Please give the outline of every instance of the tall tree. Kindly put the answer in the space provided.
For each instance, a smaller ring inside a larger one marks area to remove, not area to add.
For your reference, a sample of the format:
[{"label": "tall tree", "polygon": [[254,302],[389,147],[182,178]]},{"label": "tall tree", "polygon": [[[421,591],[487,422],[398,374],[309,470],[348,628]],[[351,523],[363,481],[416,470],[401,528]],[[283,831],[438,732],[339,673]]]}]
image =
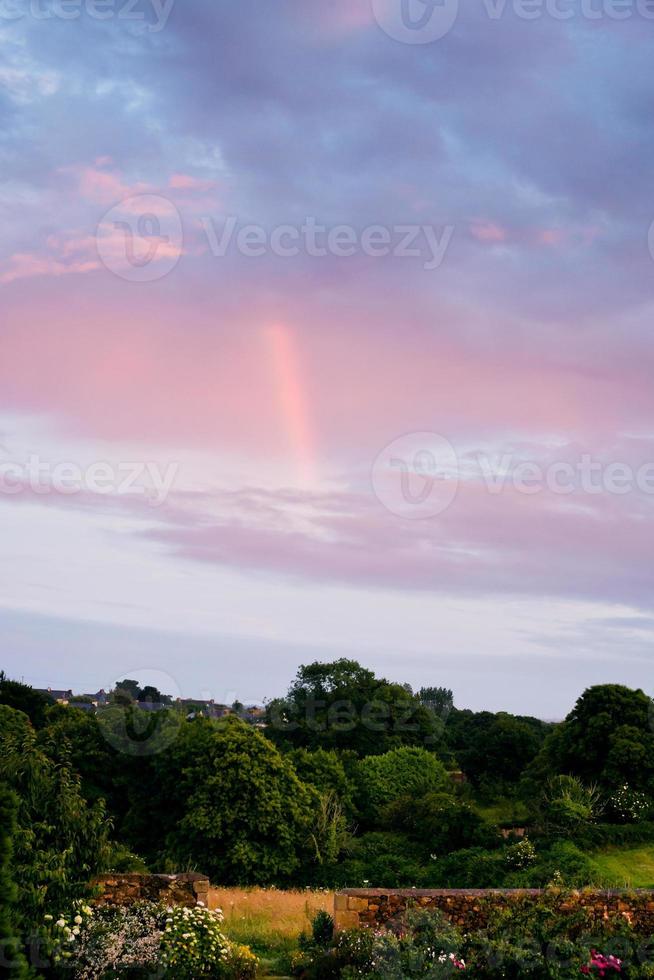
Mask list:
[{"label": "tall tree", "polygon": [[403,685],[389,682],[352,660],[341,659],[331,663],[315,663],[301,667],[285,698],[277,699],[267,706],[267,734],[276,742],[287,747],[295,747],[352,750],[360,756],[380,754],[400,745],[436,745],[442,734],[442,722]]}]

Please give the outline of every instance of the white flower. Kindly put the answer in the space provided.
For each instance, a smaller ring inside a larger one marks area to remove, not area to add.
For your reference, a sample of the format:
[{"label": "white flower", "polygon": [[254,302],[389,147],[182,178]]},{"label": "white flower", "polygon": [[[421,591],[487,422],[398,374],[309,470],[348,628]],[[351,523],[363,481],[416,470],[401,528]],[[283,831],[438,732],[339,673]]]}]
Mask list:
[{"label": "white flower", "polygon": [[66,925],[66,923],[65,919],[61,918],[56,922],[56,926],[63,929]]},{"label": "white flower", "polygon": [[79,914],[75,916],[73,921],[78,925],[82,925],[83,919]]}]

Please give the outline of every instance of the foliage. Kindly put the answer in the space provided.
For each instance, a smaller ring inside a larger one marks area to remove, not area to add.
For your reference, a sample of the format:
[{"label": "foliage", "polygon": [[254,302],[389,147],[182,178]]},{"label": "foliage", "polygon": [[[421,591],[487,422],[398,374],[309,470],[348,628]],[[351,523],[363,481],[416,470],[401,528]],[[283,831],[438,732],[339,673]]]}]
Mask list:
[{"label": "foliage", "polygon": [[586,787],[579,778],[567,775],[558,775],[548,781],[539,806],[539,817],[546,830],[552,833],[569,833],[578,831],[583,825],[592,823],[602,811],[599,792],[595,786]]},{"label": "foliage", "polygon": [[304,782],[312,786],[322,795],[331,793],[336,795],[343,809],[343,813],[349,818],[353,816],[355,807],[354,800],[356,789],[355,782],[346,769],[344,762],[344,754],[333,750],[318,749],[311,751],[301,748],[290,751],[287,756],[291,762],[299,778]]},{"label": "foliage", "polygon": [[425,859],[476,845],[493,848],[498,844],[498,834],[469,804],[445,792],[432,792],[420,797],[402,796],[386,807],[384,812],[385,822],[393,829],[404,832],[414,841],[422,846]]},{"label": "foliage", "polygon": [[267,884],[290,879],[310,855],[311,831],[319,805],[318,793],[300,782],[292,766],[263,735],[242,722],[232,717],[216,723],[202,719],[183,723],[178,739],[165,756],[157,756],[155,766],[162,776],[159,790],[163,798],[154,797],[150,805],[160,805],[166,810],[167,824],[166,848],[169,855],[182,865],[195,863],[216,880],[226,884]]},{"label": "foliage", "polygon": [[334,929],[334,921],[331,915],[324,910],[320,910],[313,919],[312,924],[312,936],[314,943],[318,946],[328,946],[333,939]]},{"label": "foliage", "polygon": [[90,807],[81,794],[80,781],[64,752],[53,759],[46,751],[26,716],[7,707],[0,705],[0,779],[4,779],[19,798],[18,820],[14,840],[14,864],[16,880],[20,883],[18,909],[22,925],[26,928],[40,921],[49,904],[64,907],[85,893],[90,878],[107,867],[111,853],[108,837],[109,827],[102,802]]},{"label": "foliage", "polygon": [[315,663],[301,667],[285,698],[272,700],[267,707],[268,736],[278,744],[292,748],[353,750],[359,756],[382,754],[397,746],[436,744],[442,733],[442,721],[404,686],[379,678],[353,660],[342,659],[331,663]]},{"label": "foliage", "polygon": [[257,959],[247,947],[229,943],[221,932],[222,915],[221,911],[210,911],[201,905],[191,908],[167,907],[158,903],[143,901],[127,906],[91,908],[83,903],[76,903],[69,916],[46,915],[43,933],[47,952],[57,975],[82,980],[101,978],[169,976],[186,980],[214,977],[224,980],[252,980],[256,974]]},{"label": "foliage", "polygon": [[16,710],[21,711],[27,715],[36,729],[45,726],[48,706],[54,703],[52,698],[22,683],[8,679],[4,671],[0,671],[0,705],[5,705]]},{"label": "foliage", "polygon": [[13,849],[13,836],[16,831],[16,815],[18,804],[18,798],[0,781],[0,965],[0,973],[16,980],[22,980],[30,975],[22,950],[12,914],[17,898],[17,888],[12,878],[11,869]]},{"label": "foliage", "polygon": [[162,945],[161,960],[167,971],[180,980],[194,980],[201,977],[212,977],[220,974],[228,955],[228,944],[220,928],[223,918],[221,911],[211,911],[201,906],[192,909],[178,907],[169,909],[165,924]]},{"label": "foliage", "polygon": [[526,837],[507,848],[505,855],[505,861],[508,867],[515,870],[522,870],[534,864],[537,860],[537,854],[535,845]]},{"label": "foliage", "polygon": [[621,916],[594,926],[590,913],[579,906],[571,907],[566,894],[552,892],[539,903],[515,901],[508,908],[488,907],[488,928],[463,934],[437,911],[411,909],[380,930],[355,930],[338,934],[330,950],[305,950],[295,963],[295,974],[308,980],[336,977],[365,980],[399,980],[450,977],[464,971],[481,980],[532,978],[536,980],[572,980],[584,975],[597,976],[619,973],[631,978],[651,977],[650,965],[642,962],[643,952],[639,940]]},{"label": "foliage", "polygon": [[353,840],[350,855],[333,870],[332,883],[342,887],[366,887],[371,884],[377,887],[387,887],[392,888],[417,886],[423,884],[425,872],[422,860],[422,849],[402,834],[378,832],[369,832]]},{"label": "foliage", "polygon": [[616,790],[608,799],[607,810],[618,823],[636,823],[645,818],[652,808],[651,802],[646,794],[632,789],[625,783]]},{"label": "foliage", "polygon": [[381,755],[366,757],[358,762],[357,773],[360,812],[368,826],[372,826],[382,810],[401,797],[419,798],[433,792],[444,792],[453,788],[444,766],[433,753],[419,747],[401,747]]},{"label": "foliage", "polygon": [[596,783],[608,794],[627,781],[633,789],[654,795],[654,734],[652,730],[652,701],[642,690],[633,690],[621,685],[607,684],[589,688],[578,700],[573,710],[547,740],[539,757],[534,764],[531,774],[535,780],[542,779],[543,774],[569,773],[577,776],[587,785]]},{"label": "foliage", "polygon": [[524,769],[537,755],[551,726],[534,718],[511,715],[502,711],[497,714],[454,709],[449,715],[445,732],[446,742],[454,753],[463,771],[475,787],[493,795],[497,795],[517,784]]}]

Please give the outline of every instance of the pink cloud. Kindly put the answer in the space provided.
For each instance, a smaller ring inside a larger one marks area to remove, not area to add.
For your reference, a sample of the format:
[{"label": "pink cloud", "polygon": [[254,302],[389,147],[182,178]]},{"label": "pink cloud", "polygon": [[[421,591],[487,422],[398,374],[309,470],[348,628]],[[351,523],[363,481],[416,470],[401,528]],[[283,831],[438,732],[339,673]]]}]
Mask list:
[{"label": "pink cloud", "polygon": [[507,241],[508,235],[507,230],[495,223],[490,222],[474,223],[471,228],[471,233],[473,237],[482,242],[486,242],[495,243]]}]

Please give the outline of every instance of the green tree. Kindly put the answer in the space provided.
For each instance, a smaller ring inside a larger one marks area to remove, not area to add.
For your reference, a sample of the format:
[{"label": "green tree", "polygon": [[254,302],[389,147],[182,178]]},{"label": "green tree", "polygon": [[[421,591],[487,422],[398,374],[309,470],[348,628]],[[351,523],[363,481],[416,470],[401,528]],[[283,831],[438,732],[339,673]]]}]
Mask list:
[{"label": "green tree", "polygon": [[319,803],[319,795],[299,780],[292,766],[262,734],[234,717],[217,722],[197,721],[185,723],[171,751],[156,758],[157,771],[165,774],[163,787],[168,797],[168,810],[172,823],[166,839],[168,854],[179,864],[192,864],[223,884],[266,884],[288,881],[309,856],[310,836]]},{"label": "green tree", "polygon": [[597,784],[606,796],[627,782],[631,788],[654,796],[654,734],[652,727],[654,717],[652,700],[641,690],[634,690],[621,685],[608,684],[591,687],[579,698],[573,710],[549,737],[530,771],[532,782],[542,782],[543,778],[565,774],[577,776],[586,785]]},{"label": "green tree", "polygon": [[456,850],[477,846],[493,848],[499,841],[497,830],[492,827],[467,803],[446,792],[431,792],[417,799],[409,795],[401,796],[386,809],[385,819],[390,829],[401,831],[423,848],[423,859],[428,860],[432,854],[442,855]]},{"label": "green tree", "polygon": [[112,854],[108,839],[109,828],[102,801],[90,807],[81,793],[80,780],[70,764],[70,760],[60,746],[56,759],[51,757],[39,740],[36,732],[25,715],[5,706],[0,706],[0,776],[19,799],[18,819],[14,841],[14,869],[19,888],[18,910],[22,927],[27,930],[40,923],[45,912],[62,910],[75,898],[84,895],[90,877],[106,868]]},{"label": "green tree", "polygon": [[17,888],[12,878],[13,837],[16,832],[16,816],[18,805],[18,800],[5,783],[0,781],[0,975],[17,980],[23,980],[31,975],[25,959],[12,911],[15,907],[18,893]]},{"label": "green tree", "polygon": [[461,711],[454,709],[447,721],[446,739],[467,778],[478,788],[482,788],[492,796],[515,789],[523,772],[539,752],[551,727],[537,719],[505,713]]},{"label": "green tree", "polygon": [[338,799],[345,815],[350,816],[354,815],[354,798],[356,790],[355,782],[346,771],[342,755],[333,750],[318,749],[313,751],[305,749],[295,749],[289,753],[288,757],[301,781],[315,788],[321,795],[332,794]]},{"label": "green tree", "polygon": [[25,713],[37,729],[44,726],[46,722],[46,713],[48,706],[54,704],[54,700],[29,686],[16,681],[8,680],[4,672],[0,670],[0,703]]},{"label": "green tree", "polygon": [[418,697],[421,703],[432,711],[444,721],[445,721],[454,707],[453,691],[444,687],[422,687],[418,693]]},{"label": "green tree", "polygon": [[302,666],[286,697],[272,701],[267,707],[267,734],[278,744],[291,748],[352,750],[360,756],[381,754],[399,745],[435,745],[442,734],[442,722],[404,686],[376,677],[374,673],[352,660],[343,659],[330,663],[318,663]]},{"label": "green tree", "polygon": [[138,681],[131,679],[126,679],[116,684],[115,693],[120,692],[127,694],[133,702],[134,701],[138,700],[141,692],[141,688]]},{"label": "green tree", "polygon": [[409,796],[415,799],[432,792],[446,792],[452,789],[451,780],[444,766],[433,753],[417,747],[400,747],[380,756],[372,756],[361,759],[357,767],[359,790],[359,805],[363,820],[368,827],[379,826],[380,818],[385,808],[401,797]]}]

